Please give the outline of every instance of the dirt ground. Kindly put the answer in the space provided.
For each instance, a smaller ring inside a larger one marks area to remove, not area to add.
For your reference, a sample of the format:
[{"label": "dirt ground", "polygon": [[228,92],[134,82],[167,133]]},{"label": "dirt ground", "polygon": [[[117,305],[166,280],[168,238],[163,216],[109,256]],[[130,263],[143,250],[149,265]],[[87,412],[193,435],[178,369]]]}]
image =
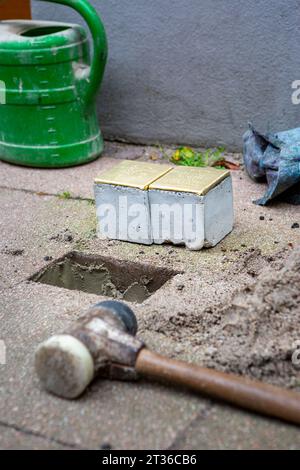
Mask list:
[{"label": "dirt ground", "polygon": [[[292,355],[299,346],[300,302],[300,247],[290,253],[283,251],[273,256],[262,256],[258,249],[243,254],[226,279],[221,275],[209,280],[205,293],[211,291],[213,300],[210,295],[194,313],[182,311],[175,319],[169,311],[164,315],[154,312],[147,316],[143,326],[145,330],[153,330],[170,336],[182,346],[186,352],[194,350],[199,362],[215,369],[246,375],[286,387],[300,389],[300,363],[298,369],[292,361]],[[241,279],[245,274],[251,277],[251,281],[244,280],[244,287],[233,288],[237,282],[241,285]]]}]

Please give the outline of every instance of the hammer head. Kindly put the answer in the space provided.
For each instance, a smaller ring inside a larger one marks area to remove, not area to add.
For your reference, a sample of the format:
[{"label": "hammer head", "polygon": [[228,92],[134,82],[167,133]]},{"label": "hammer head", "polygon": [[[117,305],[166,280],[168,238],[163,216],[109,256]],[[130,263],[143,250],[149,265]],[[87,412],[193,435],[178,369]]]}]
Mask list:
[{"label": "hammer head", "polygon": [[125,304],[115,301],[106,301],[97,304],[90,309],[85,316],[80,319],[75,327],[67,334],[53,336],[39,346],[35,355],[35,369],[42,385],[48,392],[66,398],[75,398],[82,394],[98,372],[111,377],[111,371],[122,368],[126,371],[134,367],[137,355],[143,344],[132,336],[137,332],[137,322],[133,311]]},{"label": "hammer head", "polygon": [[95,307],[105,308],[111,311],[113,315],[117,317],[124,324],[125,330],[128,333],[134,336],[136,335],[138,327],[136,317],[133,311],[125,304],[121,302],[117,301],[104,301],[96,304],[95,303]]},{"label": "hammer head", "polygon": [[76,338],[70,335],[65,334],[63,335],[57,335],[53,336],[40,345],[37,350],[35,356],[35,369],[42,385],[45,390],[59,396],[72,399],[77,397],[83,393],[83,392],[93,379],[94,375],[94,364],[92,356],[86,346]]}]

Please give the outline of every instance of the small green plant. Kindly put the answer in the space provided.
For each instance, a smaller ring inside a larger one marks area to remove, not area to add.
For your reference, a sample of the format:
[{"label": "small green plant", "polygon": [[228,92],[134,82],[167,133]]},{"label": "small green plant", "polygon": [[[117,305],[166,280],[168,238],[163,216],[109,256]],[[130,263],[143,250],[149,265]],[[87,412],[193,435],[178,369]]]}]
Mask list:
[{"label": "small green plant", "polygon": [[70,192],[69,191],[65,191],[59,194],[58,195],[59,198],[62,199],[70,199],[72,197]]},{"label": "small green plant", "polygon": [[223,169],[226,167],[222,165],[224,158],[224,154],[225,150],[222,146],[216,149],[208,149],[202,152],[200,151],[195,151],[189,147],[179,147],[174,153],[171,158],[172,162],[178,165],[198,167],[214,166],[216,168]]}]

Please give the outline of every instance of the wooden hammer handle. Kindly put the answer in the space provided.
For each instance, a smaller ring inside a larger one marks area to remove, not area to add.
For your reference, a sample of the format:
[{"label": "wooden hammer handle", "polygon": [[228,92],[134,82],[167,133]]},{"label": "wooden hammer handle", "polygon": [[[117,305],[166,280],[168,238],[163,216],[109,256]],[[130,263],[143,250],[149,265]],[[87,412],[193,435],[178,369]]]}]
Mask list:
[{"label": "wooden hammer handle", "polygon": [[157,354],[143,348],[137,357],[136,370],[139,374],[168,382],[172,384],[182,385],[190,389],[201,393],[230,403],[234,405],[260,413],[298,424],[300,424],[300,394],[267,384],[231,374],[221,372],[176,360],[170,359]]},{"label": "wooden hammer handle", "polygon": [[15,19],[31,19],[31,13],[30,0],[0,0],[0,20]]}]

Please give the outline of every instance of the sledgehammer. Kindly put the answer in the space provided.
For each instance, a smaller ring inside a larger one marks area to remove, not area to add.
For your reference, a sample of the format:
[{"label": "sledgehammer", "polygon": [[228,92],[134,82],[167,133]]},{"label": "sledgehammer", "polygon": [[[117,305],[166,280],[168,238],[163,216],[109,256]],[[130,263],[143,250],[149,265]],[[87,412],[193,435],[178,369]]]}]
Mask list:
[{"label": "sledgehammer", "polygon": [[80,396],[96,375],[112,379],[130,380],[140,377],[146,377],[186,387],[201,394],[227,402],[240,407],[295,423],[300,424],[300,394],[246,378],[221,372],[161,356],[147,349],[144,343],[135,337],[137,330],[137,322],[133,311],[125,304],[115,301],[106,301],[94,305],[87,312],[67,334],[53,336],[38,347],[35,357],[35,368],[43,387],[49,392],[61,397],[72,399]]}]

